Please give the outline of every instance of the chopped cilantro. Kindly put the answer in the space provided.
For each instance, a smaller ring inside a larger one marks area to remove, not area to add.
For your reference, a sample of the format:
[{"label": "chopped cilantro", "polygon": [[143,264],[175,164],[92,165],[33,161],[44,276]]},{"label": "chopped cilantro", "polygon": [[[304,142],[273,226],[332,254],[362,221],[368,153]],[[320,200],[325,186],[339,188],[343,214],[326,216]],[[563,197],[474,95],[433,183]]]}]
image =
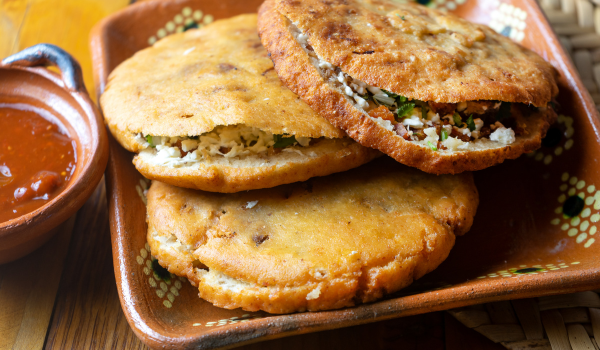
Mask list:
[{"label": "chopped cilantro", "polygon": [[157,146],[155,145],[154,145],[153,141],[153,137],[151,135],[147,135],[146,137],[146,141],[150,144],[150,147],[154,148]]},{"label": "chopped cilantro", "polygon": [[463,125],[462,120],[459,114],[455,112],[453,116],[453,120],[455,124],[458,128],[462,128]]},{"label": "chopped cilantro", "polygon": [[284,148],[294,144],[297,142],[294,136],[287,137],[283,135],[276,135],[278,134],[274,135],[274,140],[275,142],[273,146],[275,148]]},{"label": "chopped cilantro", "polygon": [[448,140],[448,132],[444,129],[442,129],[441,132],[441,140],[442,142],[446,140],[447,138]]},{"label": "chopped cilantro", "polygon": [[433,144],[431,141],[427,141],[428,146],[434,151],[437,151],[438,150],[436,146],[434,145]]},{"label": "chopped cilantro", "polygon": [[403,103],[407,102],[407,97],[402,96],[400,95],[396,95],[397,99],[399,103]]},{"label": "chopped cilantro", "polygon": [[403,20],[407,20],[405,18],[405,16],[404,16],[399,17]]},{"label": "chopped cilantro", "polygon": [[402,119],[414,109],[415,105],[414,103],[407,103],[402,105],[396,110],[398,119]]},{"label": "chopped cilantro", "polygon": [[498,113],[496,117],[497,121],[500,121],[506,118],[510,117],[511,103],[509,102],[501,102],[501,104]]},{"label": "chopped cilantro", "polygon": [[466,122],[467,126],[468,127],[470,131],[472,131],[476,130],[476,127],[473,120],[473,115],[471,114],[467,120]]}]

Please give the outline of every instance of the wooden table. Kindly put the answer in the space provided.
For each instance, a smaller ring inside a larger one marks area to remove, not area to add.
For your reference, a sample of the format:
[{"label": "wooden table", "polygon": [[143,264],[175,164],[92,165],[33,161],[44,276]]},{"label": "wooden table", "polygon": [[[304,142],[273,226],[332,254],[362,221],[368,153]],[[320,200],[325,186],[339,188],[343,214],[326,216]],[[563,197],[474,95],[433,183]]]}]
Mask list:
[{"label": "wooden table", "polygon": [[[56,236],[44,246],[29,256],[12,263],[0,266],[0,349],[37,349],[41,348],[70,349],[132,349],[147,348],[136,337],[126,321],[119,302],[113,268],[105,189],[103,181],[78,214],[58,228]],[[130,0],[0,0],[0,58],[37,43],[46,42],[62,46],[79,60],[84,71],[84,78],[90,94],[94,99],[90,57],[88,49],[88,32],[95,23],[103,17],[127,5]],[[504,349],[464,326],[444,312],[436,313],[404,318],[343,329],[297,336],[246,346],[245,349],[421,349]]]}]

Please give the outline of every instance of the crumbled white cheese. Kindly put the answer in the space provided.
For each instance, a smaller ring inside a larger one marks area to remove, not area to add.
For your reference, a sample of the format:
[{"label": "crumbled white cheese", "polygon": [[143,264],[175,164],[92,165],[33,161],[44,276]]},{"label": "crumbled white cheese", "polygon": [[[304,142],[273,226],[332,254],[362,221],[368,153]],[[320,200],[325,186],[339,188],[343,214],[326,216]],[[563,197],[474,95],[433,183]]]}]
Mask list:
[{"label": "crumbled white cheese", "polygon": [[448,135],[450,135],[452,131],[452,125],[443,125],[442,128],[446,131]]},{"label": "crumbled white cheese", "polygon": [[442,142],[443,144],[448,150],[455,151],[459,148],[465,148],[469,145],[468,144],[457,138],[451,137],[449,136],[446,140]]},{"label": "crumbled white cheese", "polygon": [[424,140],[425,142],[429,142],[428,141],[436,145],[439,139],[439,135],[437,134],[436,129],[435,127],[431,127],[423,130],[424,132],[427,136]]},{"label": "crumbled white cheese", "polygon": [[393,125],[391,122],[391,121],[380,118],[381,117],[376,118],[370,117],[373,121],[377,122],[380,126],[390,131],[393,131],[394,129]]},{"label": "crumbled white cheese", "polygon": [[150,145],[140,132],[135,136],[135,142],[136,142],[140,144],[140,148],[144,149],[150,147]]},{"label": "crumbled white cheese", "polygon": [[258,200],[254,201],[247,202],[246,208],[249,209],[250,209],[257,205],[258,201]]},{"label": "crumbled white cheese", "polygon": [[[150,152],[154,154],[153,161],[157,164],[177,167],[190,163],[198,162],[207,157],[218,156],[230,158],[265,152],[274,145],[274,135],[263,131],[257,128],[248,127],[243,125],[219,126],[212,131],[199,136],[198,140],[187,137],[152,136],[152,143],[145,142],[145,152]],[[309,145],[311,138],[297,137],[298,144],[305,147]],[[181,150],[188,153],[184,157],[179,149],[175,144],[181,142]],[[140,143],[145,139],[141,136],[136,137]],[[154,149],[149,147],[155,145]],[[299,150],[293,149],[301,154]],[[289,150],[284,147],[284,151]]]},{"label": "crumbled white cheese", "polygon": [[469,128],[467,127],[465,127],[458,130],[464,135],[468,135],[467,136],[471,137],[471,132]]},{"label": "crumbled white cheese", "polygon": [[181,153],[179,149],[175,147],[171,147],[162,145],[156,145],[156,151],[155,160],[157,164],[173,166],[178,166],[183,164],[181,157]]},{"label": "crumbled white cheese", "polygon": [[432,108],[431,110],[430,108],[427,113],[427,119],[435,123],[439,123],[440,121],[440,117],[438,113],[433,112]]},{"label": "crumbled white cheese", "polygon": [[312,300],[317,299],[320,295],[321,290],[319,289],[322,287],[318,286],[316,288],[311,291],[311,292],[307,294],[306,299],[307,300]]},{"label": "crumbled white cheese", "polygon": [[[350,100],[354,100],[354,106],[367,112],[374,106],[362,97],[366,91],[371,93],[376,105],[381,104],[389,106],[395,104],[395,99],[389,96],[377,87],[371,86],[341,71],[335,73],[336,67],[318,56],[315,52],[307,48],[306,35],[300,32],[298,28],[294,26],[296,39],[303,47],[320,70],[325,79],[342,91]],[[421,118],[421,107],[413,108],[411,115],[404,118],[401,122],[406,128],[409,136],[413,134],[411,129],[421,129],[426,126],[433,127],[438,124],[444,119],[449,125],[441,125],[449,136],[455,124],[453,114],[441,116],[429,108],[426,119]],[[458,132],[478,140],[484,123],[480,118],[474,119],[475,130],[471,131],[468,127],[457,128]],[[469,148],[470,142],[464,142],[458,138],[448,137],[444,142],[444,146],[450,150],[463,149]],[[495,134],[499,142],[514,142],[514,133],[511,129],[512,139],[509,131]],[[384,128],[393,132],[394,127],[391,121],[378,118],[370,118]],[[471,102],[458,102],[456,110],[460,112],[466,110]],[[425,141],[434,142],[439,141],[439,136],[430,131]],[[504,127],[501,123],[497,122],[489,127],[493,130]],[[493,108],[497,109],[501,104],[497,102]],[[415,56],[411,56],[410,60],[415,60]],[[485,110],[488,106],[482,106]]]},{"label": "crumbled white cheese", "polygon": [[508,129],[504,127],[499,127],[491,134],[490,135],[490,140],[499,142],[505,144],[511,144],[515,142],[515,134],[513,130],[509,128]]},{"label": "crumbled white cheese", "polygon": [[413,115],[408,118],[404,118],[401,123],[405,126],[411,126],[415,128],[422,128],[424,125],[423,121],[416,115]]}]

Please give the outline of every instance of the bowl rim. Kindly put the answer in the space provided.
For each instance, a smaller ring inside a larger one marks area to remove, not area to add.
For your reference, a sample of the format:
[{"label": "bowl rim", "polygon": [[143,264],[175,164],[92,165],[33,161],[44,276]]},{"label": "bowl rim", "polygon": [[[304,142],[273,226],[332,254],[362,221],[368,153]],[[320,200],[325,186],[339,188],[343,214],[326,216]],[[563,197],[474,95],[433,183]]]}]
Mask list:
[{"label": "bowl rim", "polygon": [[[70,181],[66,188],[54,198],[37,209],[10,220],[0,223],[0,239],[4,239],[27,228],[46,223],[45,231],[50,230],[68,218],[73,206],[78,210],[92,193],[102,177],[107,164],[109,151],[107,134],[99,110],[91,99],[85,87],[77,91],[69,90],[60,75],[42,67],[28,67],[4,65],[0,63],[0,70],[17,70],[38,75],[54,84],[59,88],[65,90],[81,108],[83,112],[82,118],[88,127],[90,139],[89,147],[91,156],[82,159],[80,169]],[[75,134],[71,138],[81,147],[79,135]],[[72,127],[67,119],[62,118],[61,122],[65,123]],[[55,111],[59,116],[61,112]]]}]

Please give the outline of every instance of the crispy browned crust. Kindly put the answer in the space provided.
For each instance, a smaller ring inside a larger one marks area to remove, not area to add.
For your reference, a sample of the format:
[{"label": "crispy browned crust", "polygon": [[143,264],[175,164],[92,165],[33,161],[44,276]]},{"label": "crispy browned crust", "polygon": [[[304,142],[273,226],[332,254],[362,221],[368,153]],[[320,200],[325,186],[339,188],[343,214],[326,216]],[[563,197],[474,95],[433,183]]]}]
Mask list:
[{"label": "crispy browned crust", "polygon": [[289,29],[290,22],[275,9],[275,0],[267,0],[259,10],[259,33],[263,44],[269,52],[280,77],[289,88],[297,94],[315,110],[362,145],[378,149],[394,158],[399,162],[435,174],[455,174],[467,171],[480,170],[502,162],[506,159],[514,159],[525,153],[533,151],[541,146],[541,141],[550,125],[556,118],[555,113],[549,109],[544,113],[537,113],[526,118],[528,134],[517,137],[515,142],[510,145],[475,151],[434,151],[427,147],[405,140],[394,133],[382,127],[353,105],[346,96],[331,86],[320,74],[311,62],[308,55],[295,39]]},{"label": "crispy browned crust", "polygon": [[[200,296],[220,307],[283,313],[308,310],[313,311],[345,307],[372,301],[401,289],[435,268],[447,257],[457,235],[470,230],[478,204],[478,195],[471,174],[433,176],[404,166],[388,158],[383,158],[357,169],[335,175],[269,189],[223,194],[189,190],[154,181],[148,193],[148,240],[153,256],[172,273],[189,278],[199,289]],[[317,288],[321,291],[313,298],[306,297]],[[219,282],[214,276],[225,276]]]},{"label": "crispy browned crust", "polygon": [[339,67],[346,73],[367,83],[407,97],[423,101],[456,102],[479,100],[495,100],[531,104],[542,108],[559,92],[554,78],[555,69],[535,53],[517,44],[486,26],[469,22],[449,13],[426,7],[410,1],[405,4],[390,0],[271,0],[268,5],[293,23],[308,36],[308,41],[319,57]]},{"label": "crispy browned crust", "polygon": [[312,177],[326,175],[351,169],[366,163],[382,154],[376,150],[364,147],[348,138],[321,141],[317,146],[307,148],[306,153],[314,152],[315,156],[305,155],[301,156],[295,153],[289,153],[279,154],[285,157],[269,156],[245,163],[241,161],[218,163],[208,161],[199,163],[197,168],[178,168],[154,165],[144,161],[139,155],[135,156],[133,162],[137,170],[147,178],[164,182],[176,186],[213,192],[230,193],[241,191],[266,188],[306,180]]},{"label": "crispy browned crust", "polygon": [[345,136],[342,131],[334,127],[310,108],[280,81],[258,37],[256,28],[257,14],[246,14],[227,19],[219,20],[203,28],[170,35],[124,61],[110,74],[107,86],[100,99],[104,117],[110,130],[123,147],[133,152],[141,152],[142,144],[136,138],[137,134],[160,136],[196,136],[208,132],[221,125],[244,125],[275,134],[286,134],[314,138],[340,138]]}]

